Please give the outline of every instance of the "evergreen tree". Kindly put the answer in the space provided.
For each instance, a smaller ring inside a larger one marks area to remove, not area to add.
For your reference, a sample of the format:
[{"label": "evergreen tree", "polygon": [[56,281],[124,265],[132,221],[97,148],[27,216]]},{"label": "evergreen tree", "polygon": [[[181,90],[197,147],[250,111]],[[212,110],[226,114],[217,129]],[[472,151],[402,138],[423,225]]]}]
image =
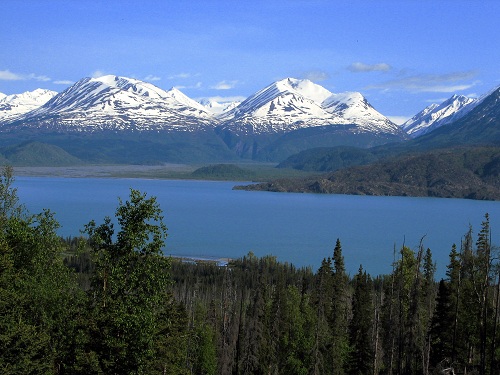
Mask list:
[{"label": "evergreen tree", "polygon": [[329,324],[331,313],[333,299],[332,278],[333,271],[332,267],[331,258],[323,259],[322,263],[315,276],[315,286],[312,292],[312,300],[316,313],[314,332],[313,356],[314,366],[313,375],[324,374],[331,361],[331,353],[328,353],[328,348],[331,344],[331,336]]},{"label": "evergreen tree", "polygon": [[479,373],[482,375],[486,374],[487,368],[487,357],[488,325],[489,315],[491,304],[489,297],[490,287],[492,282],[491,277],[492,262],[491,251],[491,240],[489,216],[486,212],[476,244],[477,262],[475,289],[478,296],[480,308],[479,325],[479,337],[480,347],[479,345],[480,358]]},{"label": "evergreen tree", "polygon": [[357,375],[371,375],[373,372],[373,364],[374,352],[372,342],[373,316],[372,285],[371,278],[363,270],[361,265],[358,272],[354,280],[355,284],[352,305],[352,318],[349,327],[349,336],[350,352],[349,359],[348,374]]},{"label": "evergreen tree", "polygon": [[78,343],[77,325],[79,308],[82,304],[83,296],[71,271],[63,265],[62,256],[63,248],[56,232],[59,225],[50,211],[35,215],[29,215],[18,203],[16,191],[12,186],[13,180],[12,169],[6,167],[0,179],[0,334],[0,373],[5,374],[54,374],[70,372],[73,367]]},{"label": "evergreen tree", "polygon": [[451,364],[455,362],[457,350],[457,338],[458,332],[459,312],[461,292],[461,273],[462,275],[461,267],[462,267],[460,255],[457,251],[456,244],[453,244],[449,255],[450,261],[446,273],[449,285],[450,301],[450,310],[453,315],[452,324],[453,322],[452,333],[450,339],[451,348],[450,357]]},{"label": "evergreen tree", "polygon": [[332,334],[332,373],[336,375],[343,375],[345,369],[348,356],[348,328],[349,298],[348,277],[346,273],[341,244],[339,239],[337,239],[333,254],[332,298],[332,303],[330,319],[330,327]]},{"label": "evergreen tree", "polygon": [[436,303],[436,283],[434,277],[436,269],[436,265],[433,261],[431,251],[428,247],[423,258],[422,281],[422,298],[419,310],[420,321],[418,335],[419,344],[418,345],[420,354],[422,373],[425,375],[429,374],[431,342],[431,337],[430,332],[432,324],[432,320]]},{"label": "evergreen tree", "polygon": [[108,373],[143,374],[158,357],[157,328],[161,323],[160,319],[164,319],[169,303],[167,288],[170,284],[169,271],[170,261],[160,253],[166,237],[166,228],[162,221],[163,217],[155,198],[150,198],[136,190],[131,189],[130,200],[123,202],[119,200],[116,216],[120,229],[114,242],[114,227],[109,216],[99,227],[93,221],[86,225],[85,231],[88,235],[95,268],[89,295],[91,320],[89,323],[91,336],[87,350],[88,357],[97,359],[99,370]]},{"label": "evergreen tree", "polygon": [[432,342],[430,357],[430,364],[431,368],[435,368],[440,364],[450,365],[452,363],[453,353],[453,341],[455,321],[454,316],[455,316],[453,296],[449,282],[442,280],[439,283],[436,307],[432,322],[430,334]]},{"label": "evergreen tree", "polygon": [[193,337],[191,350],[193,351],[193,372],[202,375],[215,375],[217,368],[216,345],[214,341],[215,335],[212,327],[207,320],[205,308],[203,305],[199,304],[196,308],[193,325]]}]

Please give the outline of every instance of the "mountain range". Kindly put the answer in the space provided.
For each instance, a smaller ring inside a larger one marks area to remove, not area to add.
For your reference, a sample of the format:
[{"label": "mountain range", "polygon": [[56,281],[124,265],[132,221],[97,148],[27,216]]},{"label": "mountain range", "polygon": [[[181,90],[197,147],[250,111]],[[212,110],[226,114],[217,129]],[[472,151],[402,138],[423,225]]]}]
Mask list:
[{"label": "mountain range", "polygon": [[[279,133],[316,126],[356,124],[360,132],[366,131],[378,133],[402,134],[401,130],[389,120],[374,109],[360,93],[334,94],[322,87],[308,80],[301,80],[290,78],[275,82],[251,96],[241,103],[230,103],[226,107],[212,101],[198,102],[188,97],[176,88],[165,91],[149,83],[130,78],[107,75],[99,78],[84,78],[59,94],[38,91],[22,94],[32,106],[29,111],[18,112],[18,117],[8,116],[8,122],[14,122],[17,126],[73,131],[124,130],[146,131],[157,130],[168,130],[195,131],[201,128],[223,126],[235,132],[244,134]],[[3,121],[3,126],[10,126]],[[37,102],[38,106],[31,104]]]},{"label": "mountain range", "polygon": [[462,95],[453,95],[452,97],[440,104],[433,103],[424,109],[413,117],[402,124],[402,128],[413,138],[414,138],[427,133],[441,126],[452,122],[462,117],[473,108],[479,101],[475,99],[466,97]]},{"label": "mountain range", "polygon": [[97,78],[83,78],[60,93],[41,89],[18,95],[0,95],[0,147],[8,147],[25,142],[36,141],[60,148],[85,162],[152,163],[165,162],[222,161],[244,159],[279,161],[295,153],[315,147],[350,146],[365,148],[412,139],[417,140],[460,121],[499,89],[498,88],[478,99],[455,95],[441,104],[432,104],[399,127],[373,108],[360,92],[351,92],[336,94],[311,81],[289,78],[274,82],[241,102],[219,103],[212,101],[197,101],[188,97],[176,88],[165,91],[152,84],[135,79],[110,75]]},{"label": "mountain range", "polygon": [[29,112],[38,108],[57,95],[57,92],[41,89],[36,89],[36,90],[19,94],[7,95],[0,93],[0,121],[4,122]]}]

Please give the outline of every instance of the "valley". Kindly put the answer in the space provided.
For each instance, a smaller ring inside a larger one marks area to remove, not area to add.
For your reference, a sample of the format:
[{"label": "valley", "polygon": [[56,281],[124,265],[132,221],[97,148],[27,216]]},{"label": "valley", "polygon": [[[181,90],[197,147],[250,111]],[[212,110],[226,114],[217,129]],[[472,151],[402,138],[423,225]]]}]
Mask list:
[{"label": "valley", "polygon": [[[306,177],[317,174],[317,172],[303,171],[290,168],[276,168],[276,163],[258,163],[216,164],[175,164],[171,163],[159,165],[95,165],[61,166],[56,167],[52,166],[22,166],[14,167],[15,175],[27,177],[57,177],[80,178],[124,178],[190,180],[194,179],[199,180],[255,181],[265,181],[275,178],[285,178]],[[218,171],[221,167],[229,166],[230,171],[222,176]],[[215,169],[206,173],[195,173],[198,169],[211,168]]]},{"label": "valley", "polygon": [[[241,102],[219,103],[193,100],[176,88],[165,91],[149,83],[131,78],[109,75],[98,78],[83,78],[60,93],[43,90],[0,98],[0,163],[14,165],[19,175],[38,176],[185,179],[195,179],[264,182],[248,189],[353,194],[429,196],[500,200],[497,148],[500,144],[500,87],[476,98],[454,95],[440,104],[432,104],[399,127],[377,111],[359,92],[333,93],[310,80],[289,78],[274,82]],[[484,148],[492,148],[488,158],[481,157],[482,164],[472,169],[459,161],[484,155]],[[399,177],[401,168],[413,176],[402,181]]]}]

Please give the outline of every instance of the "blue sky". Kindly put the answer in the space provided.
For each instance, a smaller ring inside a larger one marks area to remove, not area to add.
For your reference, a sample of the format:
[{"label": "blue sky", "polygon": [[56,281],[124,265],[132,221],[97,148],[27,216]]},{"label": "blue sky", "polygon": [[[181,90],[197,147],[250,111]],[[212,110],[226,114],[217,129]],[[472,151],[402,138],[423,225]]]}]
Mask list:
[{"label": "blue sky", "polygon": [[287,77],[308,78],[333,92],[360,91],[379,112],[392,118],[409,118],[432,102],[441,102],[455,93],[471,96],[480,95],[500,85],[500,0],[466,1],[428,0],[409,1],[363,0],[337,1],[333,0],[241,1],[93,0],[1,0],[0,8],[0,93],[11,94],[42,88],[61,91],[83,77],[113,74],[145,80],[167,90],[175,86],[194,99],[210,97],[244,98],[274,81]]}]

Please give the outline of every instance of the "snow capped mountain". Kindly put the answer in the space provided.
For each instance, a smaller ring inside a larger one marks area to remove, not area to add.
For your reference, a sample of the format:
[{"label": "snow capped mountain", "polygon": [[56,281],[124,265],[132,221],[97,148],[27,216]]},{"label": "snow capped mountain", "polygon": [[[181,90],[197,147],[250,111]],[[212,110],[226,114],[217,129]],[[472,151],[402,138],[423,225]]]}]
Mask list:
[{"label": "snow capped mountain", "polygon": [[[330,125],[345,125],[356,124],[356,132],[376,132],[398,134],[401,130],[372,107],[360,93],[334,94],[323,87],[308,80],[289,78],[275,82],[254,94],[242,102],[231,102],[219,103],[213,100],[207,100],[200,103],[188,97],[176,88],[165,91],[152,84],[131,78],[109,75],[96,78],[83,78],[59,94],[47,91],[33,92],[30,106],[24,105],[23,109],[11,110],[13,98],[7,97],[0,99],[0,104],[5,104],[0,120],[4,125],[15,120],[16,126],[67,131],[131,130],[140,131],[176,130],[189,131],[210,128],[220,125],[229,130],[239,133],[261,134],[266,133],[282,133],[302,128]],[[8,117],[4,113],[16,113]]]},{"label": "snow capped mountain", "polygon": [[57,93],[53,91],[41,89],[37,89],[30,92],[25,92],[21,94],[7,95],[0,93],[0,121],[5,120],[10,120],[15,118],[39,107],[44,104],[56,95]]},{"label": "snow capped mountain", "polygon": [[174,87],[167,92],[165,97],[163,98],[169,107],[177,110],[187,115],[199,116],[204,117],[211,117],[211,113],[207,109],[207,108],[198,102],[190,98]]},{"label": "snow capped mountain", "polygon": [[[109,75],[97,78],[83,78],[59,94],[41,89],[17,95],[0,94],[0,133],[8,133],[12,139],[44,139],[66,145],[68,152],[78,149],[81,155],[97,150],[97,159],[109,157],[128,162],[138,160],[142,162],[173,160],[231,160],[236,157],[256,160],[277,161],[308,148],[342,146],[367,147],[408,139],[407,132],[414,138],[453,121],[458,126],[446,126],[422,138],[423,142],[437,132],[447,143],[456,132],[454,144],[465,139],[471,140],[493,138],[493,129],[485,129],[486,121],[497,121],[500,87],[476,100],[456,95],[441,104],[432,104],[402,126],[397,126],[373,108],[363,95],[357,92],[333,93],[323,87],[308,80],[289,78],[272,83],[241,102],[218,102],[214,100],[195,101],[174,87],[166,91],[152,84],[131,78]],[[470,126],[466,133],[457,134],[466,125]],[[91,133],[97,133],[99,137],[92,138]],[[75,133],[85,135],[78,138]]]},{"label": "snow capped mountain", "polygon": [[219,102],[215,100],[211,99],[202,99],[199,103],[207,110],[214,115],[219,115],[225,112],[229,111],[238,106],[242,102],[238,101],[227,101]]},{"label": "snow capped mountain", "polygon": [[432,104],[401,125],[402,129],[404,130],[413,138],[420,136],[449,123],[456,121],[465,115],[477,105],[480,101],[460,95],[453,95],[452,97],[440,104]]},{"label": "snow capped mountain", "polygon": [[200,104],[188,98],[177,89],[173,89],[167,92],[149,83],[130,78],[109,75],[97,78],[84,78],[54,97],[44,105],[26,114],[19,119],[18,123],[27,124],[32,127],[71,131],[124,130],[146,131],[151,130],[172,130],[191,131],[213,125],[209,115]]},{"label": "snow capped mountain", "polygon": [[333,94],[322,102],[322,107],[328,112],[341,117],[349,123],[353,123],[358,125],[364,130],[369,130],[375,132],[385,132],[394,134],[398,134],[398,127],[387,118],[373,108],[363,96],[363,95],[358,92],[346,92],[348,93]]},{"label": "snow capped mountain", "polygon": [[292,78],[287,78],[287,79],[277,82],[278,84],[285,85],[290,87],[300,94],[309,99],[317,103],[321,103],[327,98],[333,94],[330,91],[319,85],[314,83],[309,80],[305,79],[301,80]]},{"label": "snow capped mountain", "polygon": [[273,83],[248,98],[235,108],[218,117],[228,127],[240,132],[249,133],[261,133],[284,132],[308,127],[328,125],[356,124],[359,132],[381,132],[395,134],[401,134],[400,129],[389,120],[374,109],[360,93],[333,94],[328,90],[308,80],[301,80],[289,78]]},{"label": "snow capped mountain", "polygon": [[[261,123],[264,127],[266,122],[277,122],[276,127],[279,127],[279,122],[283,122],[282,125],[305,120],[317,120],[324,124],[322,120],[329,115],[322,109],[320,104],[309,98],[310,96],[319,97],[318,93],[321,87],[311,82],[300,84],[299,80],[289,78],[275,82],[247,98],[240,105],[220,116],[220,120],[230,120],[244,122],[257,125]],[[332,94],[325,89],[326,92],[320,98],[325,98]],[[308,86],[311,92],[308,96],[307,87]],[[318,86],[317,90],[311,85]]]}]

